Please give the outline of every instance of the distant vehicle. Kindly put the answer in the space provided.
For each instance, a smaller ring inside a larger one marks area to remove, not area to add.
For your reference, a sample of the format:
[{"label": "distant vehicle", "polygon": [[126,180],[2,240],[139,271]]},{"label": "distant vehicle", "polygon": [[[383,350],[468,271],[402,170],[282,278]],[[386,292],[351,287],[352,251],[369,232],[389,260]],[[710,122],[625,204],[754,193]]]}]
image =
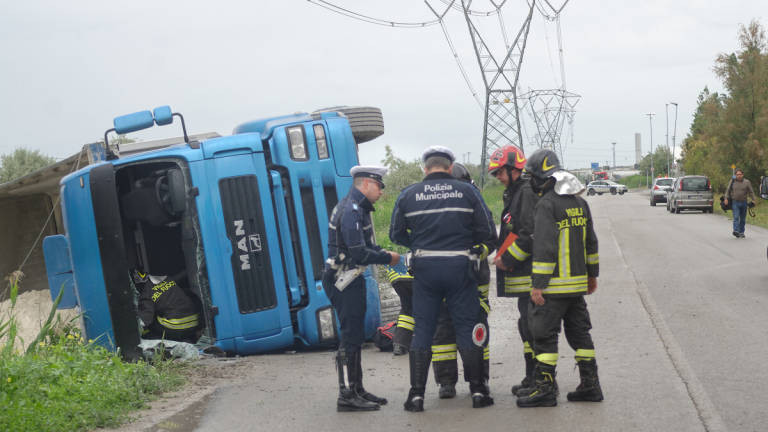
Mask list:
[{"label": "distant vehicle", "polygon": [[705,213],[713,213],[713,194],[711,184],[708,177],[699,175],[682,176],[675,180],[672,188],[669,192],[667,198],[667,208],[669,212],[679,214],[682,210],[689,209],[701,210]]},{"label": "distant vehicle", "polygon": [[604,193],[609,193],[613,195],[618,194],[622,195],[628,190],[626,186],[609,180],[597,180],[590,182],[587,186],[587,195],[591,196],[596,194],[601,195]]},{"label": "distant vehicle", "polygon": [[675,179],[667,177],[655,178],[651,187],[650,196],[650,205],[655,206],[659,202],[667,202],[667,194],[671,189]]},{"label": "distant vehicle", "polygon": [[607,180],[608,178],[608,173],[604,171],[597,171],[592,173],[595,180]]}]

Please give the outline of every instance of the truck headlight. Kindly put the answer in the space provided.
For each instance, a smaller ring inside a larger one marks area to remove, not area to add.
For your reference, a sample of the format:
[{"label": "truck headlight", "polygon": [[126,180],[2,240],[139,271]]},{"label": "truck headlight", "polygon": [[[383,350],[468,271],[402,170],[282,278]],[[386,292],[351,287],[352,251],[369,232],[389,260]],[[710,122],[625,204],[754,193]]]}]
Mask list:
[{"label": "truck headlight", "polygon": [[317,147],[318,155],[319,159],[325,159],[329,158],[328,149],[323,126],[319,124],[315,124],[313,128],[315,136]]},{"label": "truck headlight", "polygon": [[319,334],[321,342],[328,341],[336,339],[336,329],[335,320],[332,307],[331,306],[317,310],[317,318]]},{"label": "truck headlight", "polygon": [[286,129],[290,150],[290,155],[293,160],[308,160],[308,156],[306,142],[304,134],[303,126],[295,126]]}]

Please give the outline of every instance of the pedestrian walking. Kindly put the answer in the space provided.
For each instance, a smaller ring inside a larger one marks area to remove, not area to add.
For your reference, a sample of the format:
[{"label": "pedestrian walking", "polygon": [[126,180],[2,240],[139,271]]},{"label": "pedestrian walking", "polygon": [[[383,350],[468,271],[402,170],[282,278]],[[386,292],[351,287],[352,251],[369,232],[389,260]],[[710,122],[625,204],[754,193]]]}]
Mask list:
[{"label": "pedestrian walking", "polygon": [[729,182],[724,203],[726,206],[730,202],[733,215],[733,230],[732,234],[737,238],[745,238],[745,229],[747,209],[754,207],[755,195],[750,181],[744,177],[744,172],[740,169],[736,169],[734,178]]},{"label": "pedestrian walking", "polygon": [[563,170],[554,151],[542,149],[535,152],[527,161],[526,170],[531,176],[531,187],[542,194],[536,207],[533,248],[531,303],[529,311],[529,323],[534,343],[535,360],[534,373],[535,385],[531,392],[518,396],[517,403],[518,407],[557,406],[556,366],[558,359],[558,337],[562,324],[567,342],[574,349],[581,380],[576,390],[567,394],[568,401],[602,401],[603,396],[598,377],[594,346],[590,333],[591,324],[584,295],[596,292],[599,270],[598,243],[589,206],[579,195],[585,188],[571,173]]},{"label": "pedestrian walking", "polygon": [[394,207],[390,228],[390,240],[414,251],[412,269],[414,278],[413,307],[415,330],[409,354],[411,387],[404,408],[409,411],[423,411],[424,394],[431,360],[431,347],[441,303],[445,299],[456,333],[456,342],[464,364],[465,376],[469,382],[473,407],[484,407],[494,404],[487,385],[483,380],[482,366],[483,346],[487,337],[487,327],[479,321],[481,307],[477,294],[477,283],[470,254],[481,255],[485,245],[495,240],[495,228],[491,215],[478,190],[471,185],[456,179],[450,173],[455,159],[451,150],[441,146],[432,146],[422,154],[426,177],[420,182],[409,186],[402,191]]},{"label": "pedestrian walking", "polygon": [[525,155],[518,147],[509,145],[497,150],[491,155],[488,172],[499,180],[505,187],[503,195],[503,209],[501,214],[498,250],[494,262],[496,269],[497,297],[516,297],[519,314],[518,331],[522,342],[525,367],[525,375],[519,384],[514,385],[511,391],[516,396],[521,389],[528,389],[533,385],[532,376],[534,365],[532,339],[528,323],[528,311],[530,302],[531,276],[532,237],[534,226],[534,209],[539,197],[531,188],[528,177],[522,174],[526,161]]},{"label": "pedestrian walking", "polygon": [[[364,341],[364,320],[366,309],[366,287],[362,274],[368,264],[387,264],[394,265],[401,259],[398,253],[384,250],[373,243],[373,233],[370,212],[374,211],[373,204],[381,197],[384,188],[383,177],[387,173],[385,168],[368,166],[354,166],[349,173],[353,176],[353,186],[345,197],[334,208],[329,221],[328,250],[329,257],[325,265],[322,282],[324,290],[336,312],[339,319],[341,332],[336,362],[339,384],[337,411],[364,411],[377,410],[388,401],[364,390],[362,379],[361,348]],[[347,373],[347,386],[344,374],[345,366]]]}]

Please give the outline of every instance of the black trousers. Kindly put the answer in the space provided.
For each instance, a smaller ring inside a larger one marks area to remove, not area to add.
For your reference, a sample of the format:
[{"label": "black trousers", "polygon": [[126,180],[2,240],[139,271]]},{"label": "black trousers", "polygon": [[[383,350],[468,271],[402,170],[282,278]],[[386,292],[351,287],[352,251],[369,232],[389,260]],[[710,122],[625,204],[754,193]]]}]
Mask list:
[{"label": "black trousers", "polygon": [[399,296],[401,307],[398,317],[398,321],[395,330],[393,338],[393,343],[409,348],[411,344],[415,322],[413,315],[413,278],[398,280],[392,283],[393,288]]},{"label": "black trousers", "polygon": [[583,295],[571,297],[563,297],[547,296],[545,304],[540,306],[529,302],[529,322],[536,358],[538,360],[552,365],[556,364],[558,349],[558,337],[562,324],[567,342],[577,353],[577,360],[581,353],[591,353],[591,357],[594,358],[594,345],[590,333],[592,327],[586,303]]},{"label": "black trousers", "polygon": [[[458,362],[455,330],[450,315],[447,305],[445,301],[441,306],[432,347],[432,365],[435,376],[435,381],[439,384],[455,384],[458,380]],[[483,377],[486,382],[489,380],[489,350],[488,345],[490,338],[490,330],[488,326],[488,315],[485,310],[481,308],[479,323],[484,324],[487,332],[485,342],[483,345]]]},{"label": "black trousers", "polygon": [[339,348],[349,352],[359,351],[365,340],[364,329],[364,320],[366,312],[366,290],[364,277],[360,276],[351,282],[342,292],[335,287],[336,270],[326,270],[323,274],[322,284],[325,292],[337,314],[341,330]]},{"label": "black trousers", "polygon": [[529,317],[528,315],[531,302],[530,299],[530,294],[524,294],[517,298],[517,305],[520,316],[518,320],[518,331],[526,351],[533,347],[533,338],[531,334],[529,323]]}]

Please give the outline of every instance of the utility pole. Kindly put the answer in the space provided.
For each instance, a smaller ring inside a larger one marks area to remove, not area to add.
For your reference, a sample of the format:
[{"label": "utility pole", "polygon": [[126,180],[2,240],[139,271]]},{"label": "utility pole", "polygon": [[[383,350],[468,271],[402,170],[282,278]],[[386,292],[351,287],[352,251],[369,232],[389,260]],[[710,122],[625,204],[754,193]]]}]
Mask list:
[{"label": "utility pole", "polygon": [[650,151],[651,163],[651,178],[654,178],[654,158],[653,143],[652,139],[653,135],[652,120],[653,116],[655,116],[655,113],[648,113],[646,114],[649,118],[650,134],[650,145],[651,153]]},{"label": "utility pole", "polygon": [[665,150],[667,162],[667,172],[666,176],[669,177],[670,175],[669,149],[669,120],[668,111],[669,103],[667,103],[666,105],[665,103],[666,123],[666,132],[665,136],[666,144]]},{"label": "utility pole", "polygon": [[[673,166],[675,163],[674,157],[675,155],[675,145],[676,131],[676,127],[678,111],[678,104],[675,102],[670,102],[671,105],[674,105],[675,109],[675,118],[673,130],[672,139],[673,147],[672,154]],[[675,170],[676,172],[677,174],[677,170]]]},{"label": "utility pole", "polygon": [[612,142],[613,149],[612,147],[613,153],[613,167],[614,171],[616,169],[616,165],[615,150],[616,142]]}]

